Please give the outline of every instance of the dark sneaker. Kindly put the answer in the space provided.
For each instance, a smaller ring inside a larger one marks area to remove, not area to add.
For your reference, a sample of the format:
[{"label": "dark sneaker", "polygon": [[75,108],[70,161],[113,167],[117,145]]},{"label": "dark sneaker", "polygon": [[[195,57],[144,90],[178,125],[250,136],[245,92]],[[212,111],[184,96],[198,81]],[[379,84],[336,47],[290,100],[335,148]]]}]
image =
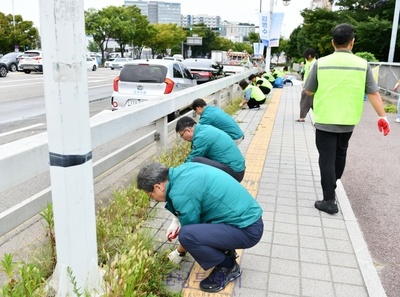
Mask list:
[{"label": "dark sneaker", "polygon": [[242,273],[240,266],[235,262],[233,268],[219,267],[215,267],[208,277],[200,282],[200,289],[207,292],[217,292],[225,288],[228,283],[238,278]]},{"label": "dark sneaker", "polygon": [[227,250],[224,252],[226,256],[227,255],[229,257],[230,257],[234,260],[238,258],[239,257],[237,253],[236,254],[236,250],[232,249],[234,250]]},{"label": "dark sneaker", "polygon": [[335,200],[319,200],[321,201],[316,201],[314,205],[318,210],[323,211],[329,214],[334,214],[338,213],[338,208],[337,204]]}]

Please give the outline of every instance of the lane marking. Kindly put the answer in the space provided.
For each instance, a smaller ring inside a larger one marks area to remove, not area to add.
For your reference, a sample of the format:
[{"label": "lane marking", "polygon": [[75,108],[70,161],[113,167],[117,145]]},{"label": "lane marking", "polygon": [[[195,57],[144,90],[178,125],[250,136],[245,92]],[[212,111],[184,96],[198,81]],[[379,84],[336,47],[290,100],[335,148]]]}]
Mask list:
[{"label": "lane marking", "polygon": [[0,137],[2,137],[16,133],[20,132],[34,128],[42,126],[44,126],[44,124],[42,123],[37,124],[33,125],[18,129],[3,133],[0,134]]}]

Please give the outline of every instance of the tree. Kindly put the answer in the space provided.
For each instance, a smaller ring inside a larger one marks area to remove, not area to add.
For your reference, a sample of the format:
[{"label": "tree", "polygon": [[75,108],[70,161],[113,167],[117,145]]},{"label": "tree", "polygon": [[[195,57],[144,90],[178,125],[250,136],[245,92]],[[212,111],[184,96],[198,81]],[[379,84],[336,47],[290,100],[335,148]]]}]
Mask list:
[{"label": "tree", "polygon": [[[28,49],[33,49],[40,48],[40,41],[38,31],[33,25],[33,21],[24,21],[21,15],[15,15],[14,18],[11,14],[7,15],[0,12],[0,52],[6,53],[15,51],[15,46],[19,46],[20,50],[23,51],[27,48]],[[13,19],[15,20],[15,26],[13,23]]]},{"label": "tree", "polygon": [[104,64],[105,58],[104,53],[108,43],[112,29],[112,24],[108,18],[104,16],[102,12],[92,8],[89,8],[85,13],[85,26],[86,34],[92,36],[94,41],[98,46],[101,52],[102,56],[102,61]]},{"label": "tree", "polygon": [[176,46],[181,44],[184,40],[185,42],[186,35],[185,31],[180,27],[175,24],[154,24],[153,27],[156,33],[150,38],[146,41],[146,45],[152,49],[154,53],[165,54],[167,49],[171,49]]}]

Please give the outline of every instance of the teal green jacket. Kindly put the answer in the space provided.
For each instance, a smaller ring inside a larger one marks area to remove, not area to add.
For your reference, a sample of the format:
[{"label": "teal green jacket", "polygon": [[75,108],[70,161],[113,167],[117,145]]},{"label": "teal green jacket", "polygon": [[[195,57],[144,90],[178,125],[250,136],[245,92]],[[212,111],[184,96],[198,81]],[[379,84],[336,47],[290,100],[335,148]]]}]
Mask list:
[{"label": "teal green jacket", "polygon": [[209,125],[196,124],[194,127],[191,149],[191,151],[185,162],[190,162],[195,157],[204,157],[221,163],[226,165],[236,172],[240,172],[245,170],[245,160],[241,152],[236,144],[228,134],[219,129]]},{"label": "teal green jacket", "polygon": [[200,117],[199,124],[204,125],[210,125],[215,127],[225,132],[234,140],[243,139],[243,132],[239,126],[233,118],[218,107],[210,106],[205,106],[202,113]]},{"label": "teal green jacket", "polygon": [[177,167],[169,169],[168,180],[166,188],[166,201],[165,208],[177,216],[182,226],[193,224],[204,223],[219,224],[223,223],[234,226],[238,228],[245,228],[257,221],[262,215],[263,210],[257,202],[245,188],[227,173],[214,167],[199,163],[185,163]]}]

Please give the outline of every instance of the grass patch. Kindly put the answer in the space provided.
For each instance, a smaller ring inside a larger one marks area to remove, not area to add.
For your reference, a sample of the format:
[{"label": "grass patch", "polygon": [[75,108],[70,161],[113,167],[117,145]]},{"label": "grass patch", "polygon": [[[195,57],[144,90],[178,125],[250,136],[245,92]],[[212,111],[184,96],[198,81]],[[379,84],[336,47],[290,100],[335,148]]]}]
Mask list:
[{"label": "grass patch", "polygon": [[384,109],[386,113],[395,113],[399,112],[397,110],[397,105],[393,104],[386,104],[385,106],[384,104]]}]

